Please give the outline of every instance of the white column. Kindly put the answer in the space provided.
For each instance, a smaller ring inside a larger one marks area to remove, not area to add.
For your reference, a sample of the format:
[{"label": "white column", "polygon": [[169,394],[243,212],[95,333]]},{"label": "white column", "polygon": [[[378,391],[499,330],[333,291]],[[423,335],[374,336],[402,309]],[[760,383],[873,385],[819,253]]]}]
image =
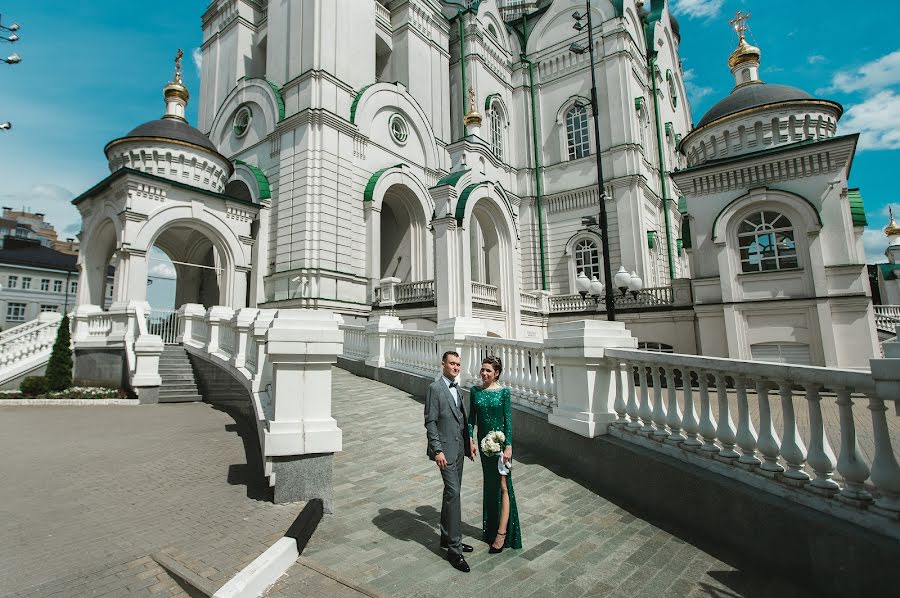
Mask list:
[{"label": "white column", "polygon": [[367,358],[365,361],[366,365],[381,368],[386,366],[388,358],[388,334],[391,330],[402,329],[403,327],[401,321],[396,316],[388,315],[379,315],[370,318],[365,327],[365,331],[367,346]]},{"label": "white column", "polygon": [[264,457],[329,453],[340,451],[342,447],[342,433],[331,414],[331,369],[342,349],[343,335],[331,313],[323,310],[290,309],[279,311],[266,334],[266,352],[273,368],[272,391],[273,416],[264,435],[263,445]]},{"label": "white column", "polygon": [[605,348],[637,348],[637,341],[625,327],[624,323],[590,320],[581,320],[550,325],[545,343],[545,352],[553,364],[556,384],[557,404],[547,420],[553,424],[590,438],[607,433],[608,424],[615,421],[617,416],[614,409],[616,368],[613,361],[605,359]]},{"label": "white column", "polygon": [[230,308],[223,306],[213,306],[208,311],[206,318],[208,329],[208,341],[206,347],[206,353],[213,354],[219,352],[220,344],[220,336],[221,324],[224,322],[230,322],[233,312]]},{"label": "white column", "polygon": [[235,333],[235,343],[234,352],[230,363],[237,369],[245,368],[248,342],[248,335],[251,334],[250,329],[259,311],[258,309],[252,308],[243,308],[234,312],[231,322],[232,327]]},{"label": "white column", "polygon": [[464,250],[468,243],[460,239],[460,230],[454,217],[446,216],[432,221],[434,233],[435,279],[435,294],[438,322],[457,317],[470,318],[472,313],[471,302],[471,265]]},{"label": "white column", "polygon": [[176,312],[177,318],[183,321],[182,326],[182,334],[177,337],[177,342],[187,345],[198,347],[203,345],[193,338],[195,331],[195,322],[204,320],[206,315],[206,311],[204,307],[199,304],[188,303],[181,306]]}]

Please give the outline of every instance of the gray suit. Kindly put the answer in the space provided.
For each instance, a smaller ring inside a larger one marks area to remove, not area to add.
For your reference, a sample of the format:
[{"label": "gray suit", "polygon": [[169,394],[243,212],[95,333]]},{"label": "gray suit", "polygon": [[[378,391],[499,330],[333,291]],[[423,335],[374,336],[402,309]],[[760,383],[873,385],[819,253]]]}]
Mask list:
[{"label": "gray suit", "polygon": [[442,376],[428,387],[426,395],[424,413],[427,442],[427,456],[434,461],[437,452],[443,452],[448,466],[441,472],[444,485],[440,524],[441,542],[448,544],[448,558],[453,559],[462,556],[461,515],[460,490],[465,456],[470,456],[471,449],[467,419],[461,391],[457,390],[461,405],[456,406],[454,399]]}]

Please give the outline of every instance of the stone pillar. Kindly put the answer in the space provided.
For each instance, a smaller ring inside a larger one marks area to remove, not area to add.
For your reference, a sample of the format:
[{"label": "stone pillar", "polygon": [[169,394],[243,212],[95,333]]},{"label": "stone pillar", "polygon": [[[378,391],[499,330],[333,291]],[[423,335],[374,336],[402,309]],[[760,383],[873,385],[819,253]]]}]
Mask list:
[{"label": "stone pillar", "polygon": [[685,306],[693,304],[692,292],[690,279],[686,278],[679,278],[673,280],[671,284],[673,295],[673,306]]},{"label": "stone pillar", "polygon": [[331,414],[331,385],[332,367],[342,350],[343,335],[331,313],[323,310],[279,310],[266,335],[266,351],[272,366],[272,417],[263,438],[263,456],[271,461],[274,480],[274,497],[276,503],[322,498],[327,512],[332,512],[333,480],[333,453],[342,449],[342,433]]},{"label": "stone pillar", "polygon": [[249,332],[255,340],[257,348],[256,365],[257,371],[252,379],[251,386],[253,393],[258,393],[265,390],[270,384],[272,380],[272,366],[270,361],[266,359],[266,335],[270,326],[279,311],[274,309],[260,309],[253,323]]},{"label": "stone pillar", "polygon": [[102,313],[103,310],[98,305],[81,304],[74,310],[72,320],[72,339],[76,346],[79,341],[83,341],[89,339],[89,323],[92,315]]},{"label": "stone pillar", "polygon": [[381,268],[380,246],[381,232],[381,211],[380,207],[376,207],[373,201],[368,201],[363,203],[363,213],[366,230],[366,243],[367,275],[369,286],[368,290],[370,298],[374,297],[374,290],[382,273]]},{"label": "stone pillar", "polygon": [[209,333],[206,348],[206,352],[210,354],[218,354],[220,347],[220,333],[222,322],[230,322],[233,312],[230,308],[223,306],[213,306],[208,311],[206,317]]},{"label": "stone pillar", "polygon": [[367,358],[365,361],[366,365],[381,368],[385,367],[387,362],[387,336],[390,331],[403,328],[401,321],[396,316],[390,315],[378,315],[370,318],[366,324],[365,330],[367,345]]},{"label": "stone pillar", "polygon": [[378,306],[392,312],[397,302],[396,291],[396,286],[402,282],[400,278],[394,277],[387,277],[380,280],[379,289],[379,299]]},{"label": "stone pillar", "polygon": [[450,215],[432,220],[435,247],[434,251],[435,267],[435,297],[438,322],[457,317],[472,317],[470,264],[463,259],[462,242],[455,218]]},{"label": "stone pillar", "polygon": [[545,352],[553,365],[556,384],[557,404],[547,420],[553,424],[589,438],[605,434],[609,424],[617,419],[614,407],[616,384],[616,375],[620,375],[618,368],[610,367],[605,356],[605,349],[612,348],[636,349],[637,341],[620,321],[581,320],[550,325],[545,343]]},{"label": "stone pillar", "polygon": [[435,339],[441,356],[448,351],[456,351],[460,356],[461,366],[459,378],[461,383],[467,385],[473,382],[477,377],[480,367],[480,363],[476,363],[479,359],[474,353],[474,345],[466,340],[466,336],[482,336],[486,334],[485,327],[481,321],[473,318],[457,317],[441,321],[437,325],[435,332]]},{"label": "stone pillar", "polygon": [[177,342],[198,348],[206,344],[195,340],[193,337],[195,332],[195,323],[204,320],[206,315],[206,310],[201,304],[188,303],[181,306],[177,311],[177,318],[182,321],[181,327],[182,333],[176,338]]},{"label": "stone pillar", "polygon": [[[142,404],[157,403],[161,379],[159,375],[159,362],[164,346],[161,338],[157,335],[142,334],[134,341],[135,369],[131,381],[132,386]],[[144,317],[139,312],[138,317]]]},{"label": "stone pillar", "polygon": [[253,308],[243,308],[234,312],[230,323],[235,332],[235,341],[234,352],[231,359],[231,363],[235,368],[242,369],[246,364],[248,337],[252,333],[250,330],[254,320],[260,310]]}]

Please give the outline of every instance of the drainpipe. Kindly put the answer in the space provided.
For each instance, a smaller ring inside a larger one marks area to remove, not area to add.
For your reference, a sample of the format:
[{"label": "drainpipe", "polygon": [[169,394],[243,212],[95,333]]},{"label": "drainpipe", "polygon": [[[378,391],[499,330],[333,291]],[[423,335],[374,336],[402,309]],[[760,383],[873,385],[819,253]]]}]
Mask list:
[{"label": "drainpipe", "polygon": [[531,106],[533,148],[533,154],[535,174],[536,207],[538,219],[538,229],[541,275],[541,289],[547,291],[545,253],[542,206],[542,183],[540,155],[538,137],[536,107],[534,84],[534,71],[533,62],[528,59],[524,52],[520,56],[521,61],[527,64],[529,72],[529,82]]},{"label": "drainpipe", "polygon": [[[466,115],[467,107],[466,102],[468,93],[467,88],[467,84],[465,58],[465,29],[462,16],[466,11],[461,10],[457,12],[458,27],[460,42],[460,58],[461,88],[462,99],[461,108],[461,113]],[[465,138],[466,132],[465,127],[463,126],[461,138]]]},{"label": "drainpipe", "polygon": [[657,92],[656,73],[656,56],[654,52],[654,55],[648,57],[648,62],[652,84],[652,92],[655,116],[660,178],[665,222],[667,252],[670,282],[675,279],[675,271],[673,253],[671,241],[671,227],[669,209],[669,203],[663,147],[663,138]]}]

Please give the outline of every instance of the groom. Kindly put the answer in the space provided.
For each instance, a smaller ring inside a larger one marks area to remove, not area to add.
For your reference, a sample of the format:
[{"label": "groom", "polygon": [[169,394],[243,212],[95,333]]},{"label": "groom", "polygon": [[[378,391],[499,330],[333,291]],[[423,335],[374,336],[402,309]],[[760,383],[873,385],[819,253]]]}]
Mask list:
[{"label": "groom", "polygon": [[459,354],[453,351],[448,351],[443,354],[441,365],[443,375],[428,387],[425,402],[424,415],[427,438],[427,456],[434,460],[441,473],[444,485],[440,524],[441,547],[448,550],[448,560],[455,569],[468,573],[470,569],[463,556],[463,552],[473,552],[472,546],[462,543],[460,489],[465,455],[473,461],[476,454],[476,443],[470,438],[467,417],[460,390],[456,381],[461,365]]}]

